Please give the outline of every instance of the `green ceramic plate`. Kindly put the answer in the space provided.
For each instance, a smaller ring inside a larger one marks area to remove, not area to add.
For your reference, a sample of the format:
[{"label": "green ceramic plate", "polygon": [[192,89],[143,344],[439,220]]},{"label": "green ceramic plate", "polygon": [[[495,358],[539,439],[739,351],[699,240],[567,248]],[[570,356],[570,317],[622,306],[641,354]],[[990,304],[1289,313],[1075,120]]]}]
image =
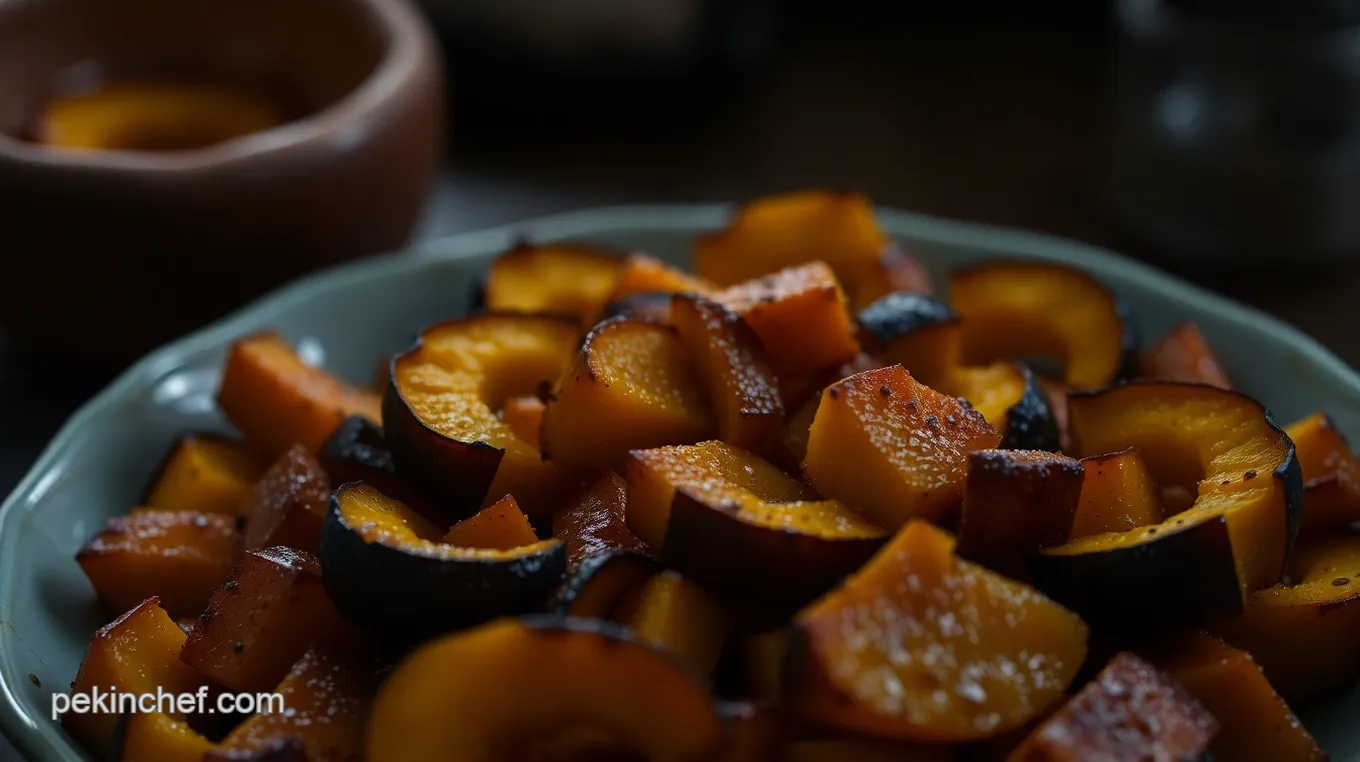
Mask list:
[{"label": "green ceramic plate", "polygon": [[[51,694],[72,681],[92,631],[103,622],[89,585],[72,558],[79,547],[106,519],[135,506],[150,472],[178,431],[224,427],[212,402],[225,349],[235,337],[263,328],[277,328],[330,368],[355,381],[367,380],[377,357],[406,346],[420,325],[464,312],[471,285],[489,257],[523,235],[538,240],[587,239],[626,249],[644,250],[671,262],[686,263],[695,234],[720,225],[728,213],[724,206],[691,207],[631,207],[582,212],[451,238],[402,256],[376,259],[332,270],[303,280],[208,328],[161,349],[134,366],[72,417],[0,510],[0,725],[16,746],[35,760],[80,759],[86,756],[49,717]],[[951,265],[995,255],[1016,255],[1063,261],[1084,267],[1121,293],[1135,309],[1145,336],[1154,336],[1185,318],[1199,322],[1241,388],[1265,401],[1281,421],[1291,421],[1319,408],[1329,410],[1349,436],[1360,439],[1360,377],[1311,339],[1276,320],[1109,253],[1045,236],[959,223],[886,210],[880,216],[886,228],[907,242],[938,277]],[[1360,690],[1304,711],[1305,720],[1338,762],[1360,762]]]}]

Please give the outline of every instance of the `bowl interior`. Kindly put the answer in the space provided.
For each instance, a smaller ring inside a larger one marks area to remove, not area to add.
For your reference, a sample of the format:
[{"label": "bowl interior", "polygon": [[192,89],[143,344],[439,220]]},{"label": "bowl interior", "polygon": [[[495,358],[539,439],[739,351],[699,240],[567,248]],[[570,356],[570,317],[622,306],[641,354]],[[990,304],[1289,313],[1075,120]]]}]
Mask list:
[{"label": "bowl interior", "polygon": [[[205,331],[161,350],[136,366],[75,417],[0,511],[0,721],[20,749],[40,759],[80,759],[82,755],[49,718],[52,691],[65,689],[74,677],[92,631],[104,622],[89,584],[72,558],[77,549],[109,517],[125,512],[139,501],[149,475],[175,435],[187,429],[224,430],[212,401],[225,348],[231,338],[265,327],[277,328],[330,368],[358,383],[369,379],[376,358],[407,346],[420,325],[464,312],[473,283],[490,256],[523,235],[540,240],[583,238],[622,248],[644,250],[673,263],[687,264],[693,236],[720,224],[727,212],[722,206],[604,210],[575,214],[449,239],[410,256],[369,261],[312,277]],[[1270,319],[1135,264],[1071,242],[884,211],[883,223],[921,255],[938,279],[951,265],[995,255],[1019,255],[1075,261],[1115,288],[1132,304],[1145,336],[1153,336],[1181,320],[1196,319],[1219,351],[1229,372],[1245,391],[1262,398],[1285,423],[1317,409],[1328,409],[1350,436],[1360,438],[1360,377],[1304,336]],[[1303,711],[1304,718],[1336,761],[1360,760],[1360,729],[1348,723],[1360,710],[1360,690]]]}]

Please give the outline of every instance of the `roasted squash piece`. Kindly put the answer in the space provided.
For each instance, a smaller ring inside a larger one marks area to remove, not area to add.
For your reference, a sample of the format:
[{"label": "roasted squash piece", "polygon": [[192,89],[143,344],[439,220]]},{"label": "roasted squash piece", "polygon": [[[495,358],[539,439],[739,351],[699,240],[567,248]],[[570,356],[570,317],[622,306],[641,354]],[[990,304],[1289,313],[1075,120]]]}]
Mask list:
[{"label": "roasted squash piece", "polygon": [[1100,534],[1122,532],[1160,523],[1163,518],[1158,501],[1157,488],[1137,448],[1128,448],[1117,452],[1083,458],[1084,477],[1077,511],[1069,537],[1073,540]]},{"label": "roasted squash piece", "polygon": [[859,739],[852,740],[836,739],[795,740],[785,745],[777,758],[778,762],[952,762],[956,757],[953,747]]},{"label": "roasted squash piece", "polygon": [[962,317],[964,362],[974,365],[998,360],[1042,356],[1062,363],[1064,382],[1079,389],[1098,388],[1132,372],[1136,365],[1137,336],[1124,306],[1105,286],[1075,267],[1051,262],[1000,260],[960,267],[949,274],[953,309]]},{"label": "roasted squash piece", "polygon": [[223,686],[235,691],[258,692],[273,689],[308,647],[317,642],[347,644],[353,633],[343,624],[322,587],[321,569],[310,554],[284,547],[248,551],[212,598],[179,655],[182,661]]},{"label": "roasted squash piece", "polygon": [[1286,431],[1295,445],[1304,481],[1303,512],[1300,531],[1306,535],[1326,533],[1343,528],[1360,520],[1360,460],[1328,415],[1318,412],[1287,427]]},{"label": "roasted squash piece", "polygon": [[822,494],[843,501],[885,528],[896,529],[915,516],[937,521],[957,510],[961,503],[970,452],[997,447],[1002,436],[967,403],[924,386],[900,365],[856,374],[825,389],[810,433],[803,470],[810,483]]},{"label": "roasted squash piece", "polygon": [[857,322],[862,342],[867,350],[889,362],[902,365],[917,378],[943,380],[955,369],[962,366],[961,319],[955,311],[944,303],[925,295],[913,293],[891,293],[858,311]]},{"label": "roasted squash piece", "polygon": [[1214,717],[1183,688],[1145,661],[1129,653],[1120,653],[1096,677],[1041,726],[1008,758],[1008,762],[1085,762],[1093,760],[1197,760],[1206,752],[1219,726]]},{"label": "roasted squash piece", "polygon": [[778,438],[769,456],[772,462],[792,474],[801,475],[801,464],[806,456],[811,427],[814,421],[820,401],[820,396],[814,396],[797,409],[796,413],[786,419],[780,430]]},{"label": "roasted squash piece", "polygon": [[644,555],[650,554],[650,549],[627,528],[625,515],[627,500],[627,483],[612,471],[602,475],[567,504],[565,508],[555,515],[553,523],[553,535],[567,544],[568,565],[575,566],[589,557],[614,550],[634,551]]},{"label": "roasted squash piece", "polygon": [[902,740],[924,742],[965,742],[1000,733],[1025,723],[1059,697],[1073,679],[1086,654],[1087,629],[1080,619],[1033,589],[955,557],[953,537],[922,521],[912,520],[858,572],[838,588],[798,614],[790,637],[786,693],[796,713],[817,724]]},{"label": "roasted squash piece", "polygon": [[1214,716],[1220,727],[1210,748],[1215,762],[1252,762],[1257,759],[1278,762],[1325,762],[1327,756],[1270,684],[1250,655],[1204,633],[1192,633],[1153,660]]},{"label": "roasted squash piece", "polygon": [[291,668],[288,674],[273,692],[282,697],[284,711],[257,712],[234,729],[220,744],[221,755],[230,759],[231,753],[261,752],[290,739],[301,744],[308,762],[363,762],[364,724],[377,682],[374,671],[361,657],[337,655],[325,649],[309,649]]},{"label": "roasted squash piece", "polygon": [[159,511],[142,509],[113,519],[77,553],[76,560],[92,583],[102,603],[112,612],[126,611],[155,595],[172,617],[193,616],[202,611],[212,593],[231,570],[241,552],[241,539],[232,516],[192,511]]},{"label": "roasted squash piece", "polygon": [[836,500],[820,500],[815,492],[754,455],[722,442],[713,441],[695,445],[633,451],[625,475],[629,485],[628,527],[662,557],[664,563],[725,596],[750,600],[801,604],[824,591],[867,560],[885,540],[887,534]]},{"label": "roasted squash piece", "polygon": [[645,294],[665,294],[684,293],[708,295],[718,290],[717,286],[711,282],[668,265],[652,257],[641,254],[632,254],[626,258],[619,273],[615,289],[608,302],[616,303],[633,296]]},{"label": "roasted squash piece", "polygon": [[890,244],[866,270],[850,278],[851,302],[856,309],[861,309],[888,294],[898,292],[929,294],[934,291],[933,279],[924,266],[914,254],[900,248],[895,242]]},{"label": "roasted squash piece", "polygon": [[1193,322],[1185,322],[1173,328],[1143,355],[1140,368],[1140,375],[1146,378],[1203,383],[1230,390],[1232,386],[1220,362],[1214,354],[1203,334]]},{"label": "roasted squash piece", "polygon": [[1161,487],[1186,486],[1196,497],[1192,507],[1157,524],[1122,532],[1088,536],[1031,557],[1030,569],[1041,589],[1090,618],[1119,621],[1123,625],[1144,626],[1217,614],[1236,615],[1252,592],[1279,580],[1299,522],[1301,482],[1293,445],[1258,402],[1238,393],[1202,385],[1141,380],[1100,392],[1071,395],[1070,410],[1075,454],[1092,455],[1138,446],[1150,473]]},{"label": "roasted squash piece", "polygon": [[[147,599],[95,633],[72,687],[72,692],[89,694],[97,687],[100,691],[155,695],[159,688],[171,694],[194,692],[204,683],[203,678],[177,658],[186,636],[160,605],[155,597]],[[93,752],[102,753],[107,749],[119,720],[118,714],[68,712],[61,717],[66,730]]]},{"label": "roasted squash piece", "polygon": [[995,558],[1061,544],[1067,541],[1080,499],[1085,471],[1080,461],[1055,453],[1019,450],[982,450],[970,454],[962,512],[958,532],[959,553],[964,557],[980,559]]},{"label": "roasted squash piece", "polygon": [[[318,462],[329,476],[329,483],[334,486],[357,481],[363,481],[431,516],[441,516],[447,511],[436,507],[428,497],[418,491],[415,486],[398,474],[387,440],[382,430],[361,416],[350,416],[324,444],[317,458]],[[324,519],[325,510],[329,503],[329,490],[326,490],[317,519]],[[316,531],[319,537],[319,520]]]},{"label": "roasted squash piece", "polygon": [[784,414],[777,381],[770,367],[759,339],[742,319],[720,305],[701,296],[682,294],[672,298],[671,321],[694,362],[698,379],[707,391],[708,399],[717,419],[719,438],[732,445],[756,452],[764,452],[777,436]]},{"label": "roasted squash piece", "polygon": [[723,726],[703,685],[665,656],[614,625],[588,620],[537,617],[499,621],[428,643],[404,659],[379,690],[367,727],[366,758],[371,762],[405,762],[428,759],[453,759],[474,762],[532,758],[534,746],[546,745],[587,729],[608,744],[660,762],[707,759],[724,741]]},{"label": "roasted squash piece", "polygon": [[209,739],[191,727],[184,719],[159,712],[135,712],[125,715],[119,748],[110,751],[108,759],[130,762],[203,762],[205,756],[214,750],[215,746]]},{"label": "roasted squash piece", "polygon": [[264,468],[255,455],[242,444],[220,436],[209,434],[188,434],[179,438],[165,458],[144,501],[145,507],[168,511],[191,511],[235,515]]},{"label": "roasted squash piece", "polygon": [[726,618],[718,602],[695,583],[673,571],[665,571],[653,577],[622,601],[617,614],[611,618],[633,630],[641,640],[666,651],[696,674],[703,676],[711,675],[721,653],[727,632]]},{"label": "roasted squash piece", "polygon": [[233,344],[227,359],[217,401],[228,420],[242,432],[248,444],[267,461],[276,458],[296,444],[300,444],[315,453],[344,419],[351,415],[362,415],[376,423],[383,423],[378,395],[348,385],[323,369],[307,365],[281,336],[270,332],[242,338]]},{"label": "roasted squash piece", "polygon": [[570,367],[580,333],[573,323],[550,316],[486,314],[438,324],[423,331],[415,347],[393,360],[392,382],[383,400],[387,440],[398,469],[447,505],[443,520],[449,523],[506,494],[513,494],[531,519],[547,519],[556,508],[562,492],[571,489],[575,481],[555,465],[544,461],[537,447],[521,438],[496,414],[506,399],[536,392],[540,385],[556,380]]},{"label": "roasted squash piece", "polygon": [[459,547],[498,550],[508,550],[537,543],[538,538],[528,520],[512,495],[506,495],[500,500],[450,528],[441,540],[445,543]]},{"label": "roasted squash piece", "polygon": [[250,497],[243,506],[245,548],[252,549],[281,545],[312,553],[316,551],[332,488],[328,474],[309,452],[299,445],[283,454],[264,474],[252,489]]},{"label": "roasted squash piece", "polygon": [[659,565],[651,559],[635,553],[619,550],[611,550],[586,557],[572,568],[547,605],[548,611],[566,616],[596,619],[613,619],[623,601],[642,588],[650,578],[660,570]]},{"label": "roasted squash piece", "polygon": [[1073,390],[1068,385],[1055,380],[1039,377],[1038,381],[1041,390],[1048,401],[1058,431],[1060,450],[1065,453],[1070,453],[1072,449],[1069,412],[1068,407],[1068,394]]},{"label": "roasted squash piece", "polygon": [[781,378],[813,373],[833,367],[853,359],[860,350],[844,293],[831,268],[821,261],[777,271],[713,294],[711,298],[742,318],[758,337],[776,374]]},{"label": "roasted squash piece", "polygon": [[440,540],[442,532],[409,507],[360,482],[336,489],[323,531],[319,555],[326,590],[346,619],[397,644],[415,642],[426,636],[481,623],[497,616],[533,610],[542,604],[562,579],[566,564],[566,548],[560,540],[552,539],[506,550],[454,546]]},{"label": "roasted squash piece", "polygon": [[562,468],[601,471],[621,466],[630,449],[700,441],[714,433],[714,421],[691,365],[691,358],[674,329],[654,322],[618,317],[597,325],[587,336],[572,367],[560,377],[547,404],[541,436],[543,455]]},{"label": "roasted squash piece", "polygon": [[1360,535],[1335,535],[1302,540],[1291,560],[1287,582],[1253,593],[1242,616],[1214,621],[1209,628],[1228,642],[1251,653],[1277,691],[1291,703],[1317,697],[1353,684],[1360,674],[1360,554]]},{"label": "roasted squash piece", "polygon": [[540,443],[539,439],[546,406],[544,402],[535,395],[522,395],[507,399],[500,413],[502,419],[517,437],[534,447],[538,447]]},{"label": "roasted squash piece", "polygon": [[615,288],[622,260],[616,253],[588,245],[565,243],[537,244],[521,243],[494,258],[488,268],[482,285],[485,309],[495,312],[558,313],[573,316],[583,327],[593,324]]}]

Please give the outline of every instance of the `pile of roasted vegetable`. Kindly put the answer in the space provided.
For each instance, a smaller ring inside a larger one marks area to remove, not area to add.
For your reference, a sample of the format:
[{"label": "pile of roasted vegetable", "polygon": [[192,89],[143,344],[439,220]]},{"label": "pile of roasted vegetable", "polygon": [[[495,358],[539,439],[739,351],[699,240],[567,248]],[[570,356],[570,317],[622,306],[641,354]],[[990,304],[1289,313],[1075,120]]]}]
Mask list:
[{"label": "pile of roasted vegetable", "polygon": [[123,760],[692,760],[813,762],[895,760],[1325,760],[1288,705],[1354,684],[1360,663],[1360,462],[1322,413],[1281,430],[1258,401],[1235,391],[1198,329],[1184,324],[1142,353],[1118,298],[1086,274],[1056,263],[984,261],[951,272],[947,300],[935,299],[926,271],[878,228],[868,203],[855,194],[810,192],[756,201],[696,245],[694,275],[640,254],[623,257],[580,245],[520,246],[493,261],[478,290],[483,311],[424,328],[416,344],[383,364],[379,390],[355,388],[305,363],[277,335],[246,336],[232,347],[218,399],[243,440],[188,434],[172,448],[140,508],[110,522],[77,556],[100,598],[119,618],[95,634],[75,689],[280,691],[289,711],[245,717],[205,714],[67,715],[66,728],[90,749]]}]

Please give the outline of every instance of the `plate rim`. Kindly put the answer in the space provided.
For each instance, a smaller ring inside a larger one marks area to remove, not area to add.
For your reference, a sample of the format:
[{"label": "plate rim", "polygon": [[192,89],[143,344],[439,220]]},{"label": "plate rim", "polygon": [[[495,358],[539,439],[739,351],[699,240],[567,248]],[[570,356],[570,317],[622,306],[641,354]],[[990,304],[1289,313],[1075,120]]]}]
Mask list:
[{"label": "plate rim", "polygon": [[[137,361],[70,415],[0,506],[0,560],[10,556],[6,551],[17,539],[19,525],[47,490],[44,484],[93,419],[176,368],[184,357],[220,346],[266,322],[285,307],[357,280],[429,267],[432,262],[447,262],[484,255],[524,238],[550,240],[581,237],[604,230],[704,230],[721,226],[734,207],[730,204],[607,205],[543,216],[440,238],[399,251],[326,268],[273,290],[228,315],[156,349]],[[879,223],[893,234],[949,245],[995,249],[998,256],[1025,256],[1077,264],[1097,274],[1116,273],[1178,303],[1192,305],[1287,344],[1341,387],[1360,399],[1360,375],[1321,343],[1281,319],[1104,248],[1055,235],[936,216],[878,206]],[[0,730],[21,753],[32,759],[79,758],[83,752],[62,734],[57,723],[27,715],[6,675],[9,665],[0,663]],[[0,630],[17,639],[17,630],[9,623],[7,575],[0,575]]]}]

